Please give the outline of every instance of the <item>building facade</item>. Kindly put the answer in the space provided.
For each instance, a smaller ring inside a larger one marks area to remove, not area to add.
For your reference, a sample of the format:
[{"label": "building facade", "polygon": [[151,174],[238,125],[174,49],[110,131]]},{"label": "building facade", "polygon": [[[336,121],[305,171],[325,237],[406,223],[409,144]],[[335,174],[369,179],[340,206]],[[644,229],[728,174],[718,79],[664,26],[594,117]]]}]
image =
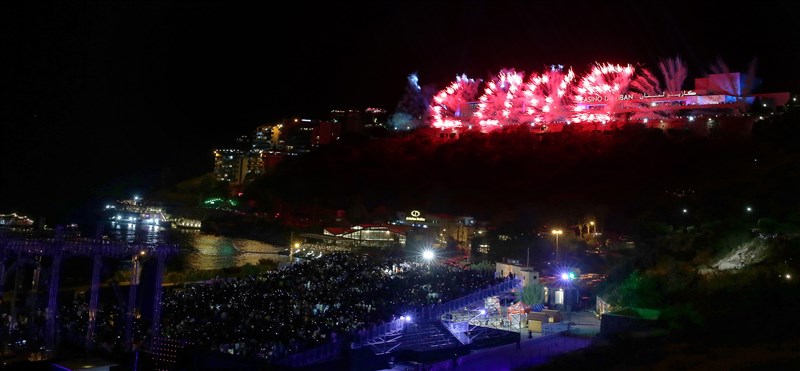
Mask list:
[{"label": "building facade", "polygon": [[214,173],[217,180],[227,182],[234,184],[243,184],[247,178],[249,157],[245,151],[237,149],[216,149],[214,152]]}]

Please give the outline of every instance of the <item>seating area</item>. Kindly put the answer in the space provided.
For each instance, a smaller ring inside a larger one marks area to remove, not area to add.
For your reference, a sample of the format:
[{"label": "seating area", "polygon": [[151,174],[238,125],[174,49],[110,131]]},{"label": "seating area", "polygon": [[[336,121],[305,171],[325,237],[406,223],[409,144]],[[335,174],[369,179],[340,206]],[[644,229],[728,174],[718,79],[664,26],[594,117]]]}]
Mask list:
[{"label": "seating area", "polygon": [[474,348],[481,348],[487,346],[497,345],[501,343],[506,344],[514,341],[520,336],[518,332],[486,327],[476,327],[469,335],[472,340]]},{"label": "seating area", "polygon": [[404,362],[431,362],[449,358],[456,354],[461,355],[469,353],[468,346],[463,345],[440,321],[425,321],[427,322],[409,323],[400,339],[398,339],[399,345],[391,352],[397,361]]},{"label": "seating area", "polygon": [[397,350],[419,351],[418,352],[432,351],[449,348],[458,347],[462,345],[439,321],[423,323],[413,323],[408,325],[402,337],[402,343]]},{"label": "seating area", "polygon": [[435,362],[470,353],[471,349],[477,349],[513,343],[519,339],[519,332],[513,332],[490,328],[477,328],[467,334],[474,336],[473,343],[465,345],[461,343],[445,326],[441,321],[433,321],[429,322],[415,323],[408,324],[402,336],[389,342],[398,345],[390,352],[397,362]]}]

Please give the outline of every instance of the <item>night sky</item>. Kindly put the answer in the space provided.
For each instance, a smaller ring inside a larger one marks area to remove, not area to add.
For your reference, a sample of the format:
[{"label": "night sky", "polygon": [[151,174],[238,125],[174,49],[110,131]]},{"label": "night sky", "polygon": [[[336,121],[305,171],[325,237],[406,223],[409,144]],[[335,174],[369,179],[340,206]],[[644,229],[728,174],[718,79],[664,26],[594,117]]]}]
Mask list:
[{"label": "night sky", "polygon": [[554,63],[572,67],[580,74],[594,61],[654,65],[659,59],[679,55],[688,62],[690,79],[708,73],[710,64],[719,56],[734,70],[744,71],[755,57],[763,91],[798,91],[800,54],[796,44],[797,14],[792,3],[749,2],[745,7],[732,2],[699,5],[672,1],[656,7],[635,2],[596,2],[468,1],[458,2],[374,1],[367,5],[301,1],[261,2],[262,6],[214,2],[27,2],[2,3],[0,12],[0,213],[17,212],[61,223],[90,199],[110,197],[167,184],[212,171],[212,148],[224,146],[259,125],[291,117],[323,118],[330,109],[382,107],[392,111],[404,92],[407,75],[417,71],[421,84],[441,89],[461,74],[483,79],[503,68],[537,72]]}]

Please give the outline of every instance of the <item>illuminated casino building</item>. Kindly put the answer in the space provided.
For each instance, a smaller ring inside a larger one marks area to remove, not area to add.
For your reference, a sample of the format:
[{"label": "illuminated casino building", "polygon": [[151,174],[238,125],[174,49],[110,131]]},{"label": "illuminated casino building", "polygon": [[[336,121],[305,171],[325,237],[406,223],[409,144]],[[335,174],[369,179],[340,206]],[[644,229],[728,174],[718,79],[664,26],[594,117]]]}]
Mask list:
[{"label": "illuminated casino building", "polygon": [[455,243],[468,253],[473,239],[478,233],[482,233],[484,223],[480,223],[471,216],[457,216],[445,214],[424,213],[419,210],[410,210],[409,212],[401,211],[397,213],[397,218],[390,224],[410,227],[408,234],[409,241],[436,249],[442,249],[448,247],[448,242]]},{"label": "illuminated casino building", "polygon": [[790,97],[788,92],[753,94],[753,89],[758,82],[753,75],[730,71],[725,67],[705,77],[694,79],[694,89],[684,89],[684,81],[687,77],[686,66],[678,57],[659,62],[660,75],[656,75],[647,69],[630,65],[594,64],[588,73],[580,75],[559,65],[550,67],[541,74],[533,73],[527,76],[523,73],[512,69],[505,69],[486,81],[471,79],[464,75],[457,77],[456,81],[435,95],[431,107],[431,126],[450,135],[467,130],[486,132],[506,127],[527,126],[538,131],[561,131],[566,124],[602,130],[632,123],[638,123],[661,128],[684,127],[700,119],[709,124],[719,118],[747,118],[751,106],[756,103],[769,110],[786,105]]}]

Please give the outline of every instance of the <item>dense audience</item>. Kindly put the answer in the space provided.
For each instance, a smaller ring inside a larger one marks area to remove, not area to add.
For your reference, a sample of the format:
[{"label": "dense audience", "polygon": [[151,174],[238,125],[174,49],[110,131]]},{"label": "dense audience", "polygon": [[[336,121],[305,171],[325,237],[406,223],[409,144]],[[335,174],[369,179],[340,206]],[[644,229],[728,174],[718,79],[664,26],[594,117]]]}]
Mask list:
[{"label": "dense audience", "polygon": [[44,332],[44,328],[46,319],[44,310],[40,309],[36,309],[32,311],[27,308],[21,308],[14,313],[4,307],[0,311],[0,358],[24,352],[39,352],[44,346],[45,341]]},{"label": "dense audience", "polygon": [[[380,259],[347,252],[334,252],[317,259],[305,260],[283,268],[245,278],[229,278],[166,288],[162,297],[161,336],[187,342],[206,349],[272,360],[337,339],[343,340],[354,334],[397,318],[405,313],[449,301],[501,282],[492,272],[464,268],[453,260],[434,264],[404,260],[399,258]],[[110,355],[125,351],[126,297],[116,290],[116,300],[98,302],[94,341],[95,349]],[[37,349],[44,343],[44,311],[31,315],[21,310],[15,317],[2,313],[0,331],[3,353]],[[88,291],[60,303],[59,343],[79,347],[85,345],[88,322]],[[132,338],[134,348],[152,341],[146,308],[135,316]]]},{"label": "dense audience", "polygon": [[185,340],[212,349],[234,354],[273,359],[329,341],[336,337],[343,338],[354,332],[391,320],[409,307],[442,303],[487,287],[502,281],[490,274],[446,265],[431,265],[394,259],[378,261],[359,255],[337,252],[316,260],[310,260],[259,276],[240,279],[218,280],[205,284],[164,292],[161,336]]}]

